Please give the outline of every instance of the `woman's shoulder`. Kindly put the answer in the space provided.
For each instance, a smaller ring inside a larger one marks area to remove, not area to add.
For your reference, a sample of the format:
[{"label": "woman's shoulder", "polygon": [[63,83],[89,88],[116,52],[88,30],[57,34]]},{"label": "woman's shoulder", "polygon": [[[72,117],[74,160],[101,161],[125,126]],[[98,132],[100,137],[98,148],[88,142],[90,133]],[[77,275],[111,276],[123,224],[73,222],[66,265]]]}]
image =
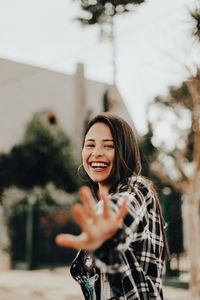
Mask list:
[{"label": "woman's shoulder", "polygon": [[145,194],[148,193],[152,193],[152,182],[148,179],[140,175],[136,175],[129,177],[127,180],[119,184],[116,191],[117,193],[126,192],[133,193],[139,190],[143,193]]},{"label": "woman's shoulder", "polygon": [[149,203],[154,203],[155,197],[153,190],[151,187],[151,181],[150,181],[144,177],[139,175],[137,176],[132,176],[128,178],[125,182],[119,184],[115,192],[116,193],[114,193],[110,195],[113,203],[118,205],[120,206],[123,202],[124,196],[128,196],[128,202],[132,203],[132,205],[139,208],[141,205],[144,206],[151,204]]}]

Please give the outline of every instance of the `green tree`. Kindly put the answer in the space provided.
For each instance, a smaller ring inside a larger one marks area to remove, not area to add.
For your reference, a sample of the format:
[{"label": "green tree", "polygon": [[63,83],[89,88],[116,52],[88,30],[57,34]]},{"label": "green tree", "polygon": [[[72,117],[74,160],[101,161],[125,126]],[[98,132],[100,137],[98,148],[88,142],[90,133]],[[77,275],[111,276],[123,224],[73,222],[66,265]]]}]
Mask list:
[{"label": "green tree", "polygon": [[148,124],[148,131],[139,141],[139,146],[141,157],[142,170],[142,174],[148,178],[152,178],[153,182],[154,181],[152,177],[157,178],[151,171],[150,166],[151,164],[154,160],[158,153],[158,149],[153,145],[152,141],[153,133],[152,129],[152,125],[149,121]]},{"label": "green tree", "polygon": [[76,165],[73,156],[73,151],[69,139],[63,131],[58,127],[56,117],[52,112],[36,113],[33,120],[28,124],[24,138],[21,144],[14,146],[9,153],[0,153],[0,191],[1,194],[4,188],[14,185],[24,189],[30,189],[35,186],[44,186],[49,182],[53,182],[57,188],[60,188],[68,192],[74,192],[77,188],[79,184],[76,173]]}]

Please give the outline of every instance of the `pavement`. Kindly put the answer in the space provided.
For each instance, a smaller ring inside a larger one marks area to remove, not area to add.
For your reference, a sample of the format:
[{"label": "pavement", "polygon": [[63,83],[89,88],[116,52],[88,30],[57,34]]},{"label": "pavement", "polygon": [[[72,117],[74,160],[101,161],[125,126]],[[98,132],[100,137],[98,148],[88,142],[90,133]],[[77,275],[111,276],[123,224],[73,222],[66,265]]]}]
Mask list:
[{"label": "pavement", "polygon": [[[84,300],[79,286],[70,276],[69,267],[59,267],[61,268],[49,269],[43,269],[30,271],[18,270],[0,270],[0,300]],[[164,286],[164,300],[190,300],[190,294],[189,290]]]}]

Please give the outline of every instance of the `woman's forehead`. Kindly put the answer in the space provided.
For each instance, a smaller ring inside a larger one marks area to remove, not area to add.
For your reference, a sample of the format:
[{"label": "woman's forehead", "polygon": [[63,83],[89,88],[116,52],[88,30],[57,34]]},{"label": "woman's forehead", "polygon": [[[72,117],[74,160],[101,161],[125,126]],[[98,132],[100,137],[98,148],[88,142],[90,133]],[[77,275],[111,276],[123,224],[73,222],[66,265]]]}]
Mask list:
[{"label": "woman's forehead", "polygon": [[96,139],[105,140],[113,140],[112,134],[110,129],[108,125],[107,124],[98,122],[98,123],[93,124],[89,130],[86,135],[85,140],[91,139],[96,140]]}]

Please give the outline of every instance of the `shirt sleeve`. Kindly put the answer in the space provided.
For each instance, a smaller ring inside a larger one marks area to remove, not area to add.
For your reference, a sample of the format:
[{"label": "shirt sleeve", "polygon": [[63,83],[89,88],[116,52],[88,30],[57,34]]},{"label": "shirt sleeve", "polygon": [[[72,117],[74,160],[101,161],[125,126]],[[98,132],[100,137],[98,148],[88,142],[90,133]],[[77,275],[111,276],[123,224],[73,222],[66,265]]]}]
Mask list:
[{"label": "shirt sleeve", "polygon": [[152,201],[153,194],[149,186],[143,182],[141,176],[140,179],[133,183],[129,183],[128,187],[124,187],[121,192],[111,195],[111,204],[112,208],[115,213],[118,211],[124,200],[124,196],[128,196],[128,202],[127,207],[128,211],[126,216],[122,225],[115,235],[110,239],[106,241],[103,245],[92,253],[91,253],[95,260],[96,266],[101,269],[102,272],[108,273],[125,272],[127,267],[127,265],[124,261],[123,251],[124,253],[128,248],[132,247],[134,243],[143,240],[147,235],[149,226],[148,221],[147,206],[149,201]]}]

